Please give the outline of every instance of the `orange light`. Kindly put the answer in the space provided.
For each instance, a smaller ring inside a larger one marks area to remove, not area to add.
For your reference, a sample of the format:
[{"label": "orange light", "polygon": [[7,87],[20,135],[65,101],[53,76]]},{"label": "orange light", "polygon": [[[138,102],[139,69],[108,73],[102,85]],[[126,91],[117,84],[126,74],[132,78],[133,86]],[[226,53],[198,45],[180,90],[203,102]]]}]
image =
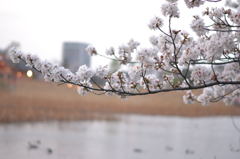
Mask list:
[{"label": "orange light", "polygon": [[68,89],[69,88],[72,88],[73,85],[71,84],[67,84]]},{"label": "orange light", "polygon": [[16,75],[17,77],[21,77],[22,75],[22,74],[19,70]]}]

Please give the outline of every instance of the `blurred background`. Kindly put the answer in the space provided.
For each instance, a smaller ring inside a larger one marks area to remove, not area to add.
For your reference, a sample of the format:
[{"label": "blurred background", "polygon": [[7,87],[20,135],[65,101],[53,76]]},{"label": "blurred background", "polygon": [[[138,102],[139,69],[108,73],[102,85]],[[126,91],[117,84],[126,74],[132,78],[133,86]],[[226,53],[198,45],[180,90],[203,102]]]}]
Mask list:
[{"label": "blurred background", "polygon": [[[112,46],[116,48],[120,45],[127,42],[132,38],[140,42],[142,47],[150,46],[148,36],[159,34],[148,29],[147,24],[152,17],[160,14],[160,7],[163,2],[155,0],[143,1],[133,0],[129,1],[91,0],[86,1],[76,0],[20,0],[0,0],[0,19],[1,23],[0,32],[0,158],[8,159],[23,158],[50,158],[54,159],[69,158],[92,158],[112,159],[153,158],[227,158],[238,159],[240,155],[240,108],[237,102],[232,106],[226,106],[221,102],[212,104],[206,107],[199,104],[185,105],[182,100],[183,92],[162,93],[148,96],[132,97],[125,102],[116,97],[98,96],[90,94],[84,97],[78,95],[76,86],[70,85],[44,82],[40,73],[27,67],[22,63],[14,64],[9,60],[8,51],[10,47],[15,46],[27,53],[37,54],[41,59],[46,59],[60,64],[73,71],[77,70],[80,65],[85,64],[90,67],[94,67],[98,65],[115,65],[101,57],[89,57],[85,50],[87,45],[92,44],[100,54],[104,54],[106,49]],[[179,4],[182,11],[180,16],[185,18],[172,22],[179,29],[188,30],[192,15],[207,6],[217,5],[210,3],[198,9],[183,11],[186,9],[182,1]],[[201,90],[193,92],[200,95]],[[217,4],[221,6],[225,3],[221,2]],[[103,84],[103,80],[98,82]]]}]

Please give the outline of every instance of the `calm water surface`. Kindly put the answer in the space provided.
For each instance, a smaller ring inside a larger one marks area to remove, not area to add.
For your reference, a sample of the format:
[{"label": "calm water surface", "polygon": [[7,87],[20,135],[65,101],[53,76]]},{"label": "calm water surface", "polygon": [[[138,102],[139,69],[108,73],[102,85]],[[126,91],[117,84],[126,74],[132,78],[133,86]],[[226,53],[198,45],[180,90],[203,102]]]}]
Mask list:
[{"label": "calm water surface", "polygon": [[[194,118],[173,117],[159,116],[149,116],[133,115],[127,116],[121,115],[117,121],[85,121],[63,122],[50,122],[15,124],[4,124],[0,125],[0,159],[164,159],[240,159],[240,133],[234,128],[231,117],[216,117]],[[240,117],[234,117],[235,122],[240,128]]]}]

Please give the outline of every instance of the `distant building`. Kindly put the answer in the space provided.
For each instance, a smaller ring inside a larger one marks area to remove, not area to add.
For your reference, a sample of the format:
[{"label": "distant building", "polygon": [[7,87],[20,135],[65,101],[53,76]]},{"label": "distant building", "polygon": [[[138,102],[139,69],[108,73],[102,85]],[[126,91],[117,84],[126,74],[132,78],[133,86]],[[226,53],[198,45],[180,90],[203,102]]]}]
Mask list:
[{"label": "distant building", "polygon": [[86,43],[68,42],[65,42],[64,44],[63,42],[63,66],[68,69],[72,71],[73,73],[77,71],[79,67],[80,66],[85,64],[86,66],[90,67],[90,57],[85,49],[89,45]]}]

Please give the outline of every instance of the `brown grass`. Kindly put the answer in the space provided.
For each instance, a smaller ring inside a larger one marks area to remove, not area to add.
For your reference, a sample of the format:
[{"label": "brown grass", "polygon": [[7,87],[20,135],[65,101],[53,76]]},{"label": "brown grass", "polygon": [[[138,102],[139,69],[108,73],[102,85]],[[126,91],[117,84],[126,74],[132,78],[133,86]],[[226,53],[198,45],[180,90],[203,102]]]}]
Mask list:
[{"label": "brown grass", "polygon": [[185,105],[182,100],[182,97],[185,92],[181,92],[161,93],[154,95],[131,97],[126,101],[121,100],[116,97],[109,97],[105,95],[98,96],[90,93],[84,97],[80,96],[76,91],[76,88],[69,88],[65,85],[60,86],[56,83],[47,83],[42,81],[32,80],[18,80],[13,90],[0,89],[0,122],[13,122],[32,121],[55,120],[70,120],[93,119],[114,119],[114,114],[119,113],[129,113],[155,115],[167,115],[188,116],[192,117],[201,116],[226,115],[240,115],[240,107],[232,106],[226,106],[222,103],[214,103],[206,107],[203,106],[197,103],[192,105]]}]

